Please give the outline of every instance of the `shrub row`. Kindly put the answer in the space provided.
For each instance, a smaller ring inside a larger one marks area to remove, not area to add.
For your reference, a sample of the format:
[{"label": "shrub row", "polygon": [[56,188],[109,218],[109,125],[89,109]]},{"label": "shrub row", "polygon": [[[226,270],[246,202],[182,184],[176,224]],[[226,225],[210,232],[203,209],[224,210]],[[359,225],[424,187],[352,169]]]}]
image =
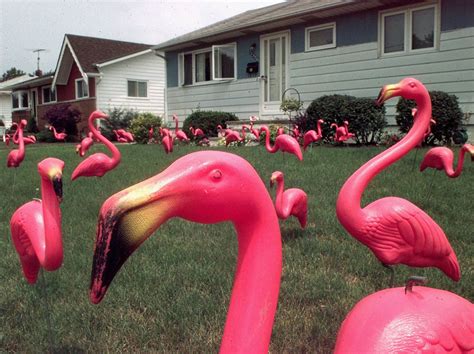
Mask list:
[{"label": "shrub row", "polygon": [[224,128],[226,128],[226,122],[231,121],[235,121],[239,119],[235,114],[227,112],[213,111],[207,111],[197,110],[190,114],[185,120],[183,124],[183,131],[189,136],[187,137],[192,137],[189,127],[199,128],[202,129],[205,134],[209,137],[216,137],[218,134],[217,130],[217,126],[220,125]]}]

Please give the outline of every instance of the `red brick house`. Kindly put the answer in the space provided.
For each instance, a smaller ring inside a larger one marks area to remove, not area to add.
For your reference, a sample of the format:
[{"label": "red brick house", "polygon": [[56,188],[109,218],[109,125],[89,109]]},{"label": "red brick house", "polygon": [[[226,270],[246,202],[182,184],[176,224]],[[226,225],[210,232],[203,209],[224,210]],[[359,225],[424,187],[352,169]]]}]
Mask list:
[{"label": "red brick house", "polygon": [[43,129],[46,122],[44,118],[45,113],[51,108],[60,105],[69,104],[81,111],[81,120],[77,127],[80,132],[87,124],[87,118],[92,111],[99,109],[106,111],[113,108],[126,108],[144,112],[151,112],[158,115],[165,115],[165,90],[164,59],[153,50],[151,45],[66,34],[64,38],[54,75],[42,76],[11,86],[12,94],[12,117],[13,121],[35,117],[39,128]]}]

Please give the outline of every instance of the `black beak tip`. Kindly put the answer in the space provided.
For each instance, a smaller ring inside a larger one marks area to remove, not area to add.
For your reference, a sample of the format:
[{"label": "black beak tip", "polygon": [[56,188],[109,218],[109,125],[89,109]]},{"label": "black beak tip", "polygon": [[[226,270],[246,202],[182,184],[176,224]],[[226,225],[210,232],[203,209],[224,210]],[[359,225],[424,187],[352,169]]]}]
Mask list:
[{"label": "black beak tip", "polygon": [[63,195],[63,189],[62,178],[60,177],[54,177],[53,180],[53,187],[56,194],[59,200],[62,201]]}]

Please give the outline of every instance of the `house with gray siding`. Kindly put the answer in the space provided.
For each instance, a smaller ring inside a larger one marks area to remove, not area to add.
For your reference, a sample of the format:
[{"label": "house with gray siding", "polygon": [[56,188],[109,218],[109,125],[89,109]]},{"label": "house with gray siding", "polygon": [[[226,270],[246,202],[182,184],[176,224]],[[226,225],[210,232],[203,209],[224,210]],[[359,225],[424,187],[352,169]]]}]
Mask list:
[{"label": "house with gray siding", "polygon": [[[474,0],[401,1],[397,0],[290,0],[263,8],[249,11],[158,45],[153,48],[165,52],[167,80],[167,110],[170,115],[175,113],[184,118],[194,110],[221,110],[235,113],[240,119],[247,119],[251,115],[257,115],[266,120],[286,117],[279,109],[283,94],[298,91],[306,107],[316,97],[329,94],[342,94],[375,98],[383,85],[397,82],[404,77],[410,76],[418,78],[431,90],[441,90],[457,96],[465,117],[465,124],[474,126]],[[386,103],[389,124],[394,124],[396,99]]]}]

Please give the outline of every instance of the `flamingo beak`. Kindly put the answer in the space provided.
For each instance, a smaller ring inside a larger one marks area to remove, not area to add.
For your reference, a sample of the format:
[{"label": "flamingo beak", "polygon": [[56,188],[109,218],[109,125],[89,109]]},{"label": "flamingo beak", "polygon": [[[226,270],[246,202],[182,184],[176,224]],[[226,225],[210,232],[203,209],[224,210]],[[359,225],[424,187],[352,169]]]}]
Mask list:
[{"label": "flamingo beak", "polygon": [[163,195],[163,190],[168,183],[162,179],[154,180],[149,179],[112,196],[105,202],[100,210],[91,277],[90,290],[90,301],[95,304],[99,303],[103,298],[114,277],[131,254],[157,229],[171,216],[171,201]]},{"label": "flamingo beak", "polygon": [[395,96],[399,89],[400,88],[398,84],[393,84],[389,85],[385,85],[381,90],[376,100],[376,105],[380,106],[387,100],[394,96]]},{"label": "flamingo beak", "polygon": [[63,199],[63,190],[62,175],[57,175],[52,179],[53,187],[53,188],[57,197],[60,203]]},{"label": "flamingo beak", "polygon": [[272,176],[270,180],[270,187],[273,187],[276,182],[276,177]]}]

